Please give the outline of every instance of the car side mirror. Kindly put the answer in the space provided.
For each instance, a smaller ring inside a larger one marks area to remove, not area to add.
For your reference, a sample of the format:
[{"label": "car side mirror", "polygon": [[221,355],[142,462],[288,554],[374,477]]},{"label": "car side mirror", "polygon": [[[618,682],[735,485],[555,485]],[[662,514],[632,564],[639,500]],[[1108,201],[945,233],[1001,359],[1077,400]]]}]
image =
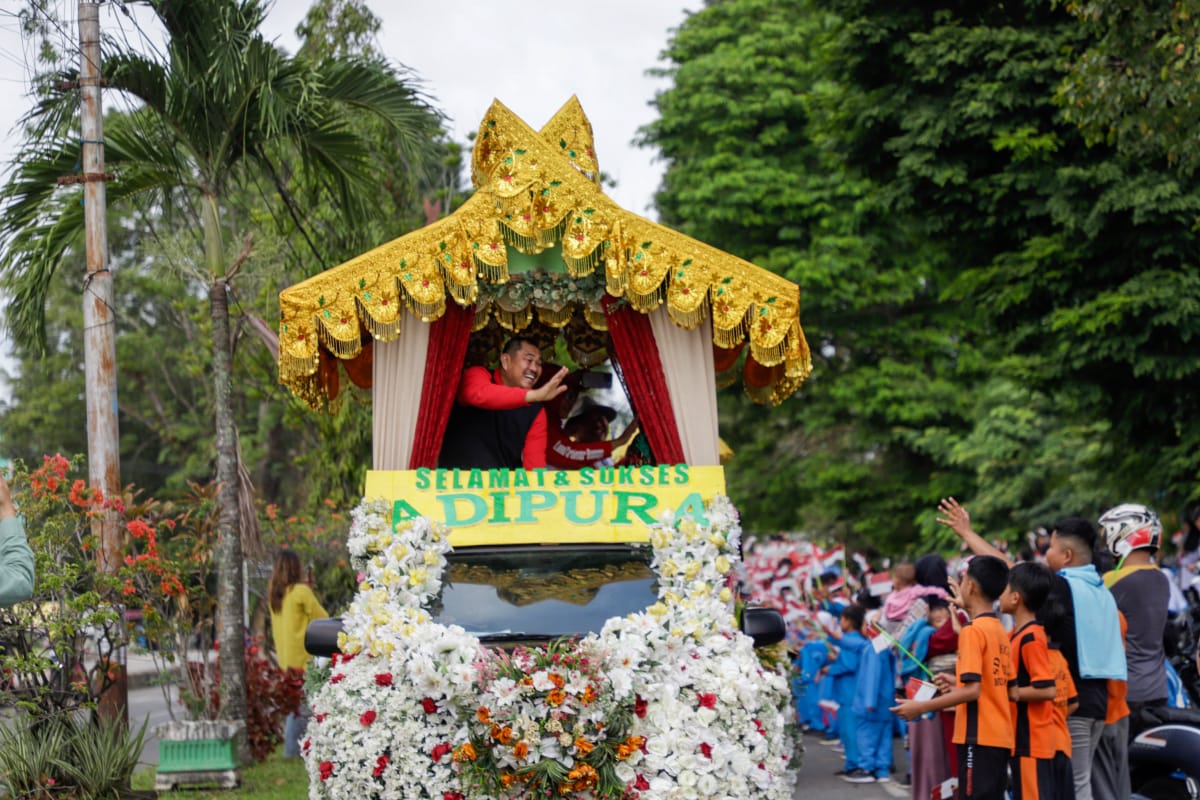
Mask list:
[{"label": "car side mirror", "polygon": [[310,622],[305,632],[304,645],[306,651],[313,656],[329,657],[340,652],[338,644],[338,635],[343,631],[343,622],[341,618],[326,618]]},{"label": "car side mirror", "polygon": [[782,641],[786,635],[786,626],[783,616],[777,609],[768,607],[747,607],[742,610],[741,619],[741,632],[752,638],[756,648],[772,645]]}]

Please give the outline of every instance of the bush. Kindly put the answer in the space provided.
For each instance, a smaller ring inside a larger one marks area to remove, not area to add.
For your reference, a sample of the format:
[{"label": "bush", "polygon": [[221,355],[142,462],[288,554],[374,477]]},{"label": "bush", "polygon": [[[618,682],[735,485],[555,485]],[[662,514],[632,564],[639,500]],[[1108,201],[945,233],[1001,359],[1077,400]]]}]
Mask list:
[{"label": "bush", "polygon": [[122,722],[96,719],[88,720],[68,713],[60,716],[26,720],[10,728],[0,728],[0,786],[8,797],[37,799],[68,796],[82,800],[115,800],[128,794],[132,774],[138,763],[144,742],[145,724],[134,734]]},{"label": "bush", "polygon": [[[267,656],[260,640],[250,642],[246,649],[247,709],[246,729],[250,753],[255,762],[262,763],[282,744],[286,717],[298,710],[303,699],[304,671],[292,669],[283,669],[275,665]],[[218,719],[220,706],[219,683],[219,665],[214,663],[211,668],[212,680],[206,681],[201,678],[188,682],[192,685],[203,683],[209,687],[206,701],[195,716],[210,719]],[[189,673],[198,672],[201,677],[209,671],[203,663],[189,662]],[[182,702],[196,703],[196,699],[180,697]]]},{"label": "bush", "polygon": [[35,587],[32,599],[0,611],[0,695],[34,716],[46,717],[95,706],[97,699],[114,683],[108,657],[125,643],[125,622],[113,600],[121,595],[120,579],[100,571],[90,525],[93,514],[126,511],[121,497],[108,499],[85,489],[83,480],[70,481],[71,462],[59,455],[45,457],[42,467],[30,472],[18,462],[11,483],[16,504],[25,518],[28,538],[35,557]]}]

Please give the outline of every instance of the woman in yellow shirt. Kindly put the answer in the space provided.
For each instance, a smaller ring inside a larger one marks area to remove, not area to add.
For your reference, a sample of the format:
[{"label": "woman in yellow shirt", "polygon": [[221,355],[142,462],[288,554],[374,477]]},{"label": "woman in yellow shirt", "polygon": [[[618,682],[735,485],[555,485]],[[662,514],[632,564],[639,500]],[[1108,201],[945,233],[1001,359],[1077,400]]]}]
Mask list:
[{"label": "woman in yellow shirt", "polygon": [[[329,616],[315,596],[309,584],[303,580],[301,562],[295,551],[281,550],[276,558],[268,587],[272,631],[278,663],[281,668],[304,670],[310,657],[304,646],[305,631],[311,621]],[[300,741],[307,727],[309,706],[306,698],[302,698],[299,710],[288,716],[285,724],[284,757],[300,757]]]}]

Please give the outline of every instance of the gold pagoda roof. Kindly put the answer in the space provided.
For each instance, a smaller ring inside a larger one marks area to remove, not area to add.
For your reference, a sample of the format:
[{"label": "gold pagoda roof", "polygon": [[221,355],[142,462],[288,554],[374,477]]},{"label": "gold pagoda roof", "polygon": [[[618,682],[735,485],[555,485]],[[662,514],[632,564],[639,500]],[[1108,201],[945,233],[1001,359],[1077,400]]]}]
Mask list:
[{"label": "gold pagoda roof", "polygon": [[[493,319],[514,333],[531,323],[534,313],[545,323],[560,328],[578,312],[594,330],[605,330],[602,295],[621,298],[645,314],[665,303],[672,322],[690,331],[711,317],[718,380],[723,386],[742,377],[749,396],[775,405],[794,393],[811,371],[811,358],[799,320],[799,287],[778,275],[623,209],[602,192],[590,123],[574,96],[537,132],[497,100],[482,121],[473,149],[472,174],[476,192],[454,213],[286,289],[280,295],[279,380],[315,409],[334,399],[337,384],[321,378],[339,359],[354,360],[372,338],[386,341],[401,336],[402,306],[427,324],[443,316],[447,300],[475,308],[477,331]],[[509,275],[508,247],[530,255],[560,246],[566,275],[599,291],[520,291],[523,278]]]}]

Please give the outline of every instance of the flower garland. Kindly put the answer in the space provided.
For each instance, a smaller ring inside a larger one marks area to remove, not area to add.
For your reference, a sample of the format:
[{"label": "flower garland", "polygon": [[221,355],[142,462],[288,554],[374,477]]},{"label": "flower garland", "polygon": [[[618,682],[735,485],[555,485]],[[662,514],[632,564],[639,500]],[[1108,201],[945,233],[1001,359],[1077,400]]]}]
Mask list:
[{"label": "flower garland", "polygon": [[558,641],[540,649],[517,648],[510,654],[497,650],[482,672],[481,703],[471,730],[470,745],[457,756],[462,768],[464,785],[489,795],[570,796],[620,800],[626,793],[626,782],[617,776],[615,767],[644,745],[644,739],[626,734],[633,714],[633,704],[616,695],[600,668],[600,654],[573,641]]},{"label": "flower garland", "polygon": [[474,701],[475,664],[481,653],[479,641],[459,627],[436,624],[419,606],[439,591],[448,543],[445,527],[420,518],[392,527],[388,503],[375,500],[365,502],[353,511],[348,547],[356,567],[363,571],[358,595],[344,618],[344,631],[338,642],[343,655],[334,658],[327,683],[312,697],[313,714],[307,739],[302,743],[313,798],[382,798],[402,800],[462,800],[463,794],[452,755],[454,744],[466,738],[458,710]]},{"label": "flower garland", "polygon": [[420,607],[439,592],[448,545],[445,527],[419,518],[392,527],[386,501],[364,501],[353,513],[348,547],[363,575],[358,596],[345,617],[345,630],[327,682],[314,696],[311,735],[303,744],[313,798],[452,800],[546,796],[648,800],[721,796],[790,800],[796,782],[789,725],[793,713],[785,674],[762,666],[749,638],[739,633],[726,580],[738,557],[740,530],[737,513],[726,497],[718,497],[706,506],[703,519],[666,515],[650,529],[654,568],[659,576],[659,602],[646,611],[609,621],[598,635],[510,653],[488,650],[459,627],[436,624]]},{"label": "flower garland", "polygon": [[665,798],[750,797],[786,800],[793,796],[797,765],[790,763],[794,744],[788,728],[793,714],[787,680],[783,672],[764,669],[749,638],[739,633],[726,578],[737,558],[740,529],[736,511],[726,497],[717,497],[706,507],[704,520],[663,518],[651,530],[660,602],[646,611],[608,622],[597,638],[607,655],[606,672],[614,684],[631,685],[635,692],[635,716],[630,731],[646,741],[644,752],[617,766],[617,773],[640,800]]}]

